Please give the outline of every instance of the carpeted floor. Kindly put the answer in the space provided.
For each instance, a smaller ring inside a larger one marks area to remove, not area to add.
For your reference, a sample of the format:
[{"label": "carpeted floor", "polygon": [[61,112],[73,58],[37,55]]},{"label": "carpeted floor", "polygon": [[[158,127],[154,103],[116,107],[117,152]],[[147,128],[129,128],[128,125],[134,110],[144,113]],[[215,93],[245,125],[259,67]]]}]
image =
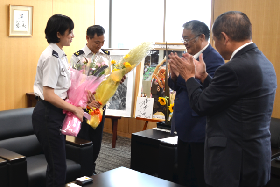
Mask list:
[{"label": "carpeted floor", "polygon": [[113,169],[122,166],[129,168],[130,168],[131,148],[131,139],[129,138],[122,137],[118,136],[118,137],[115,148],[112,148],[112,134],[107,133],[103,132],[103,138],[100,152],[98,158],[96,162],[96,172],[98,173],[102,173]]}]

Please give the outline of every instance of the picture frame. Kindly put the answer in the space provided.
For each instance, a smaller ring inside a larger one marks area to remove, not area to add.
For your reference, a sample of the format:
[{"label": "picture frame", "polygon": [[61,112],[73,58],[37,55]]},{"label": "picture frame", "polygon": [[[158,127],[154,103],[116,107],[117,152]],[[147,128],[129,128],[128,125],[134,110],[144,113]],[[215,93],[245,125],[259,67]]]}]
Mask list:
[{"label": "picture frame", "polygon": [[132,100],[133,102],[134,84],[134,70],[132,70],[132,71],[127,74],[126,73],[126,78],[124,82],[121,84],[119,86],[115,94],[110,99],[107,103],[106,106],[106,110],[105,114],[109,116],[126,117],[132,117],[132,113],[133,105]]},{"label": "picture frame", "polygon": [[32,36],[33,34],[33,13],[34,9],[33,6],[13,5],[10,4],[9,7],[9,23],[8,36]]},{"label": "picture frame", "polygon": [[[130,117],[132,116],[133,108],[134,92],[135,86],[134,88],[135,76],[135,69],[132,70],[132,71],[126,74],[126,78],[124,82],[120,84],[116,92],[108,102],[107,101],[105,115],[110,116],[126,117]],[[126,55],[129,51],[128,49],[108,49],[110,52],[110,58],[113,60],[119,61],[122,57]]]},{"label": "picture frame", "polygon": [[153,113],[153,119],[165,119],[166,111],[167,110],[165,105],[161,105],[158,98],[167,96],[169,105],[174,103],[175,96],[176,92],[168,87],[168,82],[167,75],[169,74],[166,70],[166,62],[164,61],[164,57],[169,55],[172,52],[177,52],[178,56],[182,56],[186,51],[185,47],[183,43],[163,43],[157,42],[153,44],[153,48],[150,52],[146,57],[144,61],[144,65],[141,70],[142,77],[140,78],[139,89],[137,90],[141,90],[141,95],[144,95],[149,98],[154,98]]}]

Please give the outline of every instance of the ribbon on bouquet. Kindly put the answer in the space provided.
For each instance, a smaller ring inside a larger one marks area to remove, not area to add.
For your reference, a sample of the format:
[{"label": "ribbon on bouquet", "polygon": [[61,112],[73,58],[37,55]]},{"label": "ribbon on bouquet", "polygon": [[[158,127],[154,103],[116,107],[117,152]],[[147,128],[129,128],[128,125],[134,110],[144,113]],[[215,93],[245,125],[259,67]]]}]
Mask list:
[{"label": "ribbon on bouquet", "polygon": [[[103,113],[103,109],[96,108],[92,108],[88,106],[87,107],[88,114],[91,116],[91,119],[86,118],[88,119],[87,122],[92,128],[96,129],[98,125],[102,120]],[[100,102],[98,103],[101,105],[103,105]]]},{"label": "ribbon on bouquet", "polygon": [[[75,138],[78,134],[81,128],[81,122],[77,117],[76,115],[75,115],[71,112],[64,110],[63,109],[63,114],[66,114],[65,118],[63,122],[63,125],[61,130],[62,134],[66,135],[75,136]],[[89,120],[91,120],[91,115],[87,114],[89,113],[84,112],[84,117],[88,119]],[[71,104],[73,103],[69,100],[70,99],[65,100],[65,101]]]}]

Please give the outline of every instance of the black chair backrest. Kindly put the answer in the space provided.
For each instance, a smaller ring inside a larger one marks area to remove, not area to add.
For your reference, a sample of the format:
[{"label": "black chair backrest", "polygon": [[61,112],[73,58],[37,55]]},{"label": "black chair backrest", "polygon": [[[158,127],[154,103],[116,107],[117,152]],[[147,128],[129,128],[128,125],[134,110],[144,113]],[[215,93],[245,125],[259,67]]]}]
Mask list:
[{"label": "black chair backrest", "polygon": [[11,151],[13,151],[24,156],[31,156],[41,154],[43,153],[42,149],[34,133],[32,123],[32,115],[34,108],[21,108],[19,109],[14,109],[10,110],[0,111],[0,147],[5,148]]},{"label": "black chair backrest", "polygon": [[280,148],[280,119],[276,118],[271,118],[270,128],[271,136],[271,146],[275,148]]}]

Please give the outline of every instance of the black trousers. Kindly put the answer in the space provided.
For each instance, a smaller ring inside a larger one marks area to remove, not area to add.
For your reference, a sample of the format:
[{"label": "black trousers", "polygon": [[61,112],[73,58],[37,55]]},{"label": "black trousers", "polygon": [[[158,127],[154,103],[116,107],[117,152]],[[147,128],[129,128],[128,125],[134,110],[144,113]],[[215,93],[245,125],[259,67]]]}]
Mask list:
[{"label": "black trousers", "polygon": [[178,166],[178,178],[179,184],[189,187],[204,187],[206,186],[204,178],[204,143],[183,142],[183,141],[178,138],[177,150]]},{"label": "black trousers", "polygon": [[55,187],[60,186],[65,184],[66,174],[66,164],[65,141],[65,136],[59,131],[62,127],[63,121],[65,116],[62,111],[63,110],[58,108],[46,101],[39,100],[36,104],[32,117],[33,128],[38,140],[42,146],[48,164],[47,168],[46,177],[46,187]]},{"label": "black trousers", "polygon": [[83,120],[81,128],[77,136],[77,137],[91,141],[92,141],[93,145],[93,160],[92,173],[95,172],[96,163],[95,163],[98,157],[100,150],[102,141],[104,124],[105,118],[105,110],[104,110],[102,118],[102,120],[96,129],[93,129],[90,125],[86,123],[86,119]]}]

